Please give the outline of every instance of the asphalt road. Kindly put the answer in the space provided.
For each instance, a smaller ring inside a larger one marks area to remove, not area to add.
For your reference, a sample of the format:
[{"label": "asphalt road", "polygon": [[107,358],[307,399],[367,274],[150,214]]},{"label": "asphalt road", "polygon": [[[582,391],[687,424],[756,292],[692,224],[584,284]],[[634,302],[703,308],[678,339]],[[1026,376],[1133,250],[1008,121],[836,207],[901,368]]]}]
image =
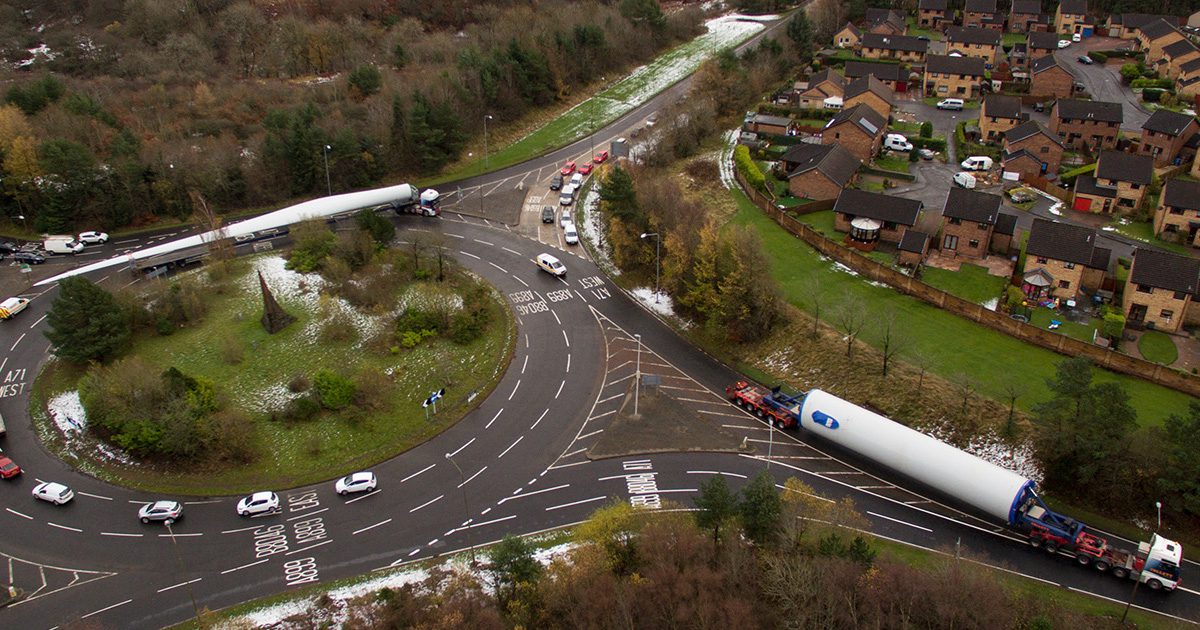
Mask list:
[{"label": "asphalt road", "polygon": [[1113,38],[1092,37],[1082,42],[1074,43],[1068,48],[1056,51],[1055,56],[1058,64],[1074,76],[1076,81],[1082,83],[1093,100],[1122,103],[1123,113],[1122,129],[1139,131],[1151,114],[1144,108],[1133,91],[1123,84],[1119,74],[1119,65],[1098,63],[1090,65],[1078,63],[1076,59],[1090,50],[1109,50],[1128,46],[1128,42]]}]

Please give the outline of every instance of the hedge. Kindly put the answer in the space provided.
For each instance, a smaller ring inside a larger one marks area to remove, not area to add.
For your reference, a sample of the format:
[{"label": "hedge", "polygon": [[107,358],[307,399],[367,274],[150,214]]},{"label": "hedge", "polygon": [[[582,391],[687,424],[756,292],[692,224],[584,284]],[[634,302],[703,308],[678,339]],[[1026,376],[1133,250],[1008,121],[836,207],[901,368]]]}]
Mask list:
[{"label": "hedge", "polygon": [[1102,64],[1106,62],[1109,56],[1104,52],[1100,51],[1091,51],[1086,54],[1093,60]]},{"label": "hedge", "polygon": [[766,185],[765,176],[751,157],[748,148],[743,145],[738,145],[735,150],[734,154],[735,164],[749,185],[763,192],[767,190]]},{"label": "hedge", "polygon": [[1133,80],[1130,84],[1131,88],[1154,88],[1168,90],[1173,90],[1175,83],[1170,79],[1148,78],[1139,78]]},{"label": "hedge", "polygon": [[916,150],[923,149],[929,149],[938,152],[945,152],[947,145],[947,140],[940,138],[916,138],[908,138]]}]

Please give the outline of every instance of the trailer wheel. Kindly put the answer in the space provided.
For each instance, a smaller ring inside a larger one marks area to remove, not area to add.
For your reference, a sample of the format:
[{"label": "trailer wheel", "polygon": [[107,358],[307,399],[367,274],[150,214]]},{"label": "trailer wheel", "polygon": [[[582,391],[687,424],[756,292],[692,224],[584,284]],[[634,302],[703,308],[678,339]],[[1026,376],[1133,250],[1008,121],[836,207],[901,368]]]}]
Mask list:
[{"label": "trailer wheel", "polygon": [[1094,564],[1094,568],[1099,572],[1106,572],[1110,567],[1106,561],[1102,560],[1097,560]]},{"label": "trailer wheel", "polygon": [[757,417],[761,419],[765,418],[765,414],[761,408],[757,408],[753,411]]},{"label": "trailer wheel", "polygon": [[1127,578],[1129,574],[1128,570],[1124,567],[1114,567],[1112,570],[1112,575],[1119,579],[1123,579]]},{"label": "trailer wheel", "polygon": [[1147,586],[1153,591],[1160,591],[1163,587],[1162,583],[1159,580],[1151,578],[1146,582]]},{"label": "trailer wheel", "polygon": [[1051,555],[1056,555],[1058,551],[1058,545],[1052,541],[1047,541],[1044,546],[1045,551]]},{"label": "trailer wheel", "polygon": [[1091,563],[1092,559],[1090,556],[1080,553],[1075,558],[1078,564],[1082,567],[1087,567]]},{"label": "trailer wheel", "polygon": [[1030,538],[1029,541],[1030,546],[1036,549],[1040,548],[1042,545],[1042,540],[1039,538]]}]

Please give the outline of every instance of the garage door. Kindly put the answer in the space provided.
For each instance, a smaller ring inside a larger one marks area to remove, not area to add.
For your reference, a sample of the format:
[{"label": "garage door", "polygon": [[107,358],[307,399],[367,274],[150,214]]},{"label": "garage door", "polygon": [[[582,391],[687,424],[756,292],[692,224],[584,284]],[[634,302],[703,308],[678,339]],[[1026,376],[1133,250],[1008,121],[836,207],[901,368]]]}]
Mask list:
[{"label": "garage door", "polygon": [[1088,198],[1084,198],[1076,197],[1072,206],[1074,210],[1079,211],[1086,212],[1090,211],[1091,200]]}]

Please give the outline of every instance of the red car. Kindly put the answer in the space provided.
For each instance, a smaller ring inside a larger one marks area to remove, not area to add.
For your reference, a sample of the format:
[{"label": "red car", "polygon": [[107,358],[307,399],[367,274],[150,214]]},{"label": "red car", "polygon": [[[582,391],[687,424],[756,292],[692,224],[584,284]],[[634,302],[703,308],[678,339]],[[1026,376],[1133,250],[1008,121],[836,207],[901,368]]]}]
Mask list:
[{"label": "red car", "polygon": [[0,478],[7,479],[15,477],[21,474],[22,470],[9,457],[0,454]]},{"label": "red car", "polygon": [[576,165],[574,161],[568,161],[560,170],[560,174],[565,177],[574,173],[576,169]]},{"label": "red car", "polygon": [[596,165],[604,162],[608,159],[609,155],[609,151],[601,151],[593,157],[593,161]]},{"label": "red car", "polygon": [[578,171],[581,174],[585,176],[589,175],[592,171],[594,167],[591,163],[586,163],[579,166]]}]

